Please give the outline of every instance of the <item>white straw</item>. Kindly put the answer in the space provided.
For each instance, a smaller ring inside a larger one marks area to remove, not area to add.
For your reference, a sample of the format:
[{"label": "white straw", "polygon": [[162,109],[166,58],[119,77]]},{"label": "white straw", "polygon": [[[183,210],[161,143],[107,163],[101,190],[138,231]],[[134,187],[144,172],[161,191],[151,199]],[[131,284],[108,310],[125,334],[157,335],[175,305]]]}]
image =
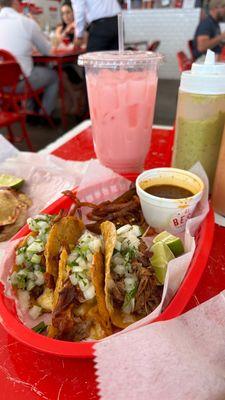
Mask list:
[{"label": "white straw", "polygon": [[123,52],[124,50],[124,39],[123,22],[123,17],[122,13],[119,13],[118,16],[118,34],[119,48],[119,52]]},{"label": "white straw", "polygon": [[127,0],[127,9],[130,10],[131,8],[131,0]]}]

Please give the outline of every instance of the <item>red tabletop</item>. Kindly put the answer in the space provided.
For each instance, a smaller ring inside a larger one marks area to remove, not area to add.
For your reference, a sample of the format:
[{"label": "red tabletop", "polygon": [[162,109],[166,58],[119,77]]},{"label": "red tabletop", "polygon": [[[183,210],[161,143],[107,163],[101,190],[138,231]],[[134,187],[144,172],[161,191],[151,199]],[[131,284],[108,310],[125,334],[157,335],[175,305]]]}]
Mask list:
[{"label": "red tabletop", "polygon": [[60,49],[52,50],[50,54],[48,55],[43,55],[37,52],[33,52],[33,58],[35,62],[46,63],[53,62],[60,63],[64,63],[73,62],[76,60],[77,56],[84,52],[84,50],[80,48],[76,49],[68,49],[64,48],[66,49]]},{"label": "red tabletop", "polygon": [[[77,399],[94,400],[98,399],[94,373],[94,366],[93,361],[68,359],[64,359],[39,353],[21,344],[8,335],[0,325],[0,382],[1,392],[0,399],[5,400],[32,400],[37,399],[56,400]],[[215,295],[225,288],[225,229],[216,225],[214,240],[207,267],[197,288],[194,295],[188,305],[187,309],[191,308]],[[52,153],[67,160],[78,160],[83,161],[95,157],[90,127],[82,133],[68,141],[60,147]],[[168,166],[171,162],[171,151],[173,140],[173,131],[167,130],[154,129],[151,148],[147,158],[145,167]]]}]

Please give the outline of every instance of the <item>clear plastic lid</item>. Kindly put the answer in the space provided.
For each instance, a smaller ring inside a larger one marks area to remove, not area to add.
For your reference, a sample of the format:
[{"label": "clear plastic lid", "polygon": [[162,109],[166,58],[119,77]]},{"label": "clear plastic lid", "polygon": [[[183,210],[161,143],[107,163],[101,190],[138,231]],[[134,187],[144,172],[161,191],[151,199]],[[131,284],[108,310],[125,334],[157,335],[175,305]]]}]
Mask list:
[{"label": "clear plastic lid", "polygon": [[123,52],[115,51],[107,51],[87,53],[79,56],[78,60],[78,64],[85,67],[99,68],[100,69],[104,68],[113,69],[117,69],[118,67],[126,69],[132,69],[140,67],[152,66],[157,67],[163,60],[162,54],[145,51],[132,51],[128,50]]},{"label": "clear plastic lid", "polygon": [[187,71],[183,72],[181,76],[180,89],[185,92],[199,94],[209,94],[214,95],[221,94],[225,94],[225,63],[219,62],[215,62],[215,53],[208,49],[204,63],[193,63],[192,66],[191,71]]}]

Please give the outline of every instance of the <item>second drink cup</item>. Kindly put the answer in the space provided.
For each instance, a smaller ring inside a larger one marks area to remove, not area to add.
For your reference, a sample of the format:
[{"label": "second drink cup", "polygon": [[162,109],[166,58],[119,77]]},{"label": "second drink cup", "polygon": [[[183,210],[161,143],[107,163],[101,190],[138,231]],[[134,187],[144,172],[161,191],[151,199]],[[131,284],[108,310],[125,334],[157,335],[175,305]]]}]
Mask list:
[{"label": "second drink cup", "polygon": [[158,66],[162,60],[162,56],[156,53],[136,51],[127,51],[121,52],[116,51],[112,52],[106,52],[88,53],[79,57],[79,64],[85,67],[90,112],[92,123],[93,137],[96,154],[101,163],[119,173],[140,173],[143,169],[145,159],[150,146],[152,125],[155,105],[158,77]]}]

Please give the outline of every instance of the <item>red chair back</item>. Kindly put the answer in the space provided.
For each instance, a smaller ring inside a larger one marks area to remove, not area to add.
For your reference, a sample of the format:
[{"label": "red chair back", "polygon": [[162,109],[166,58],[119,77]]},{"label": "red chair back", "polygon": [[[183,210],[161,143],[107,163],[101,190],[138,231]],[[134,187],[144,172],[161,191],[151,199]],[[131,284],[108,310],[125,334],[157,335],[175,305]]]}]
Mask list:
[{"label": "red chair back", "polygon": [[191,59],[194,61],[195,60],[194,51],[194,42],[193,40],[189,40],[188,43],[189,50],[191,55]]},{"label": "red chair back", "polygon": [[11,61],[0,62],[0,96],[1,100],[0,109],[9,111],[18,112],[19,108],[17,102],[15,101],[16,89],[19,82],[20,74],[21,76],[21,71],[20,67],[17,62]]},{"label": "red chair back", "polygon": [[177,53],[177,57],[179,70],[181,72],[188,70],[190,70],[192,65],[192,60],[189,59],[186,54],[182,51],[181,51]]},{"label": "red chair back", "polygon": [[156,40],[158,41],[155,41],[151,43],[149,44],[151,45],[149,45],[147,50],[150,51],[154,52],[155,51],[157,50],[161,42],[162,41]]},{"label": "red chair back", "polygon": [[17,62],[16,58],[9,52],[5,50],[1,49],[0,50],[0,61],[12,61]]},{"label": "red chair back", "polygon": [[[17,77],[17,73],[19,70],[19,76],[21,76],[25,82],[24,91],[20,93],[16,93],[17,99],[9,99],[9,97],[7,94],[7,107],[11,100],[14,104],[14,108],[16,107],[18,110],[18,102],[23,105],[20,111],[27,115],[32,113],[26,108],[26,101],[31,98],[33,98],[39,106],[42,111],[44,116],[48,121],[50,126],[55,127],[53,122],[51,118],[47,113],[39,97],[43,93],[44,89],[42,87],[36,90],[32,88],[31,84],[30,84],[29,80],[24,73],[15,57],[9,52],[3,49],[0,49],[0,63],[10,62],[16,64],[17,64],[17,68],[15,67],[14,71]],[[9,73],[7,73],[7,77],[9,77]],[[18,77],[17,83],[20,81]],[[14,94],[15,92],[15,86],[14,88]],[[15,105],[17,100],[17,106]],[[11,74],[10,77],[11,79]]]},{"label": "red chair back", "polygon": [[0,60],[0,91],[4,89],[3,88],[7,87],[7,91],[11,91],[16,89],[17,84],[18,84],[21,72],[19,65],[15,62],[13,61],[9,61],[1,62]]}]

